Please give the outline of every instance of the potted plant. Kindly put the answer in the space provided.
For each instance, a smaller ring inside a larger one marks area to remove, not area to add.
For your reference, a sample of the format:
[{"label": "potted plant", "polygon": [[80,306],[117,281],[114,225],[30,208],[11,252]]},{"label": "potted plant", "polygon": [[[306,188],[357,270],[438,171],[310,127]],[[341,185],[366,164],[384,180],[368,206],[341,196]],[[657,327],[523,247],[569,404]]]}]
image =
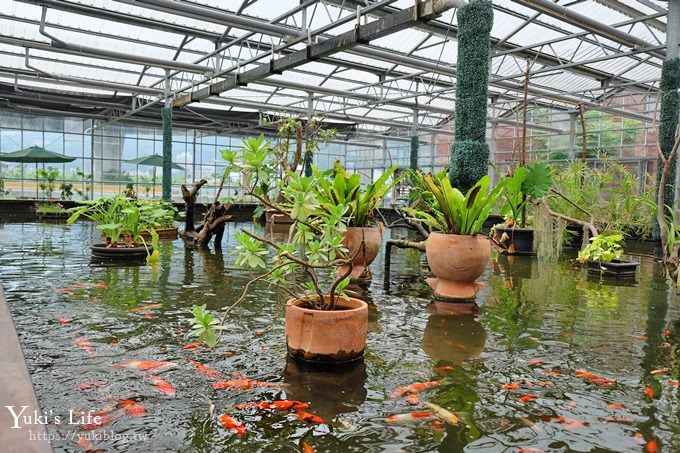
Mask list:
[{"label": "potted plant", "polygon": [[[343,238],[343,244],[348,250],[348,254],[352,259],[353,267],[350,275],[351,281],[365,281],[371,278],[369,266],[377,256],[382,240],[383,226],[375,221],[373,215],[386,194],[390,192],[399,179],[389,180],[398,168],[394,166],[381,175],[375,182],[362,187],[360,174],[351,174],[344,169],[340,163],[336,162],[329,180],[317,167],[313,169],[317,183],[317,195],[322,209],[329,209],[341,203],[348,207],[343,218],[348,226]],[[341,266],[337,269],[339,274],[345,274],[348,266]]]},{"label": "potted plant", "polygon": [[500,212],[505,215],[505,224],[494,227],[494,239],[505,248],[505,252],[509,254],[534,254],[534,230],[527,227],[526,207],[533,200],[546,196],[552,187],[552,172],[549,164],[538,162],[526,167],[520,165],[507,179],[504,192],[505,203]]},{"label": "potted plant", "polygon": [[603,277],[624,278],[629,278],[635,276],[639,263],[635,262],[621,260],[623,253],[621,243],[623,239],[623,234],[612,234],[610,235],[600,235],[590,238],[590,243],[579,252],[577,260],[581,263],[587,263],[588,273],[592,275],[599,275]]},{"label": "potted plant", "polygon": [[109,198],[101,198],[97,200],[81,202],[80,206],[69,209],[72,214],[66,222],[70,224],[82,216],[96,222],[96,228],[105,235],[105,243],[91,245],[93,256],[101,258],[134,258],[151,257],[154,250],[153,245],[148,245],[141,235],[141,231],[145,229],[152,233],[153,242],[159,240],[154,228],[142,214],[136,201],[120,195]]},{"label": "potted plant", "polygon": [[[152,225],[155,232],[160,239],[173,239],[177,238],[178,232],[178,228],[175,224],[175,220],[178,212],[176,207],[172,203],[165,201],[137,200],[140,211],[146,222]],[[152,238],[152,232],[145,228],[141,231],[140,235],[146,239]]]},{"label": "potted plant", "polygon": [[458,189],[451,186],[446,170],[435,175],[418,172],[413,174],[416,186],[424,188],[412,206],[403,209],[415,219],[428,226],[431,231],[425,243],[425,250],[429,266],[437,278],[427,278],[427,282],[433,290],[436,299],[447,301],[468,301],[473,299],[481,286],[477,281],[488,265],[491,251],[490,243],[487,237],[479,233],[496,201],[502,195],[506,183],[505,179],[489,192],[490,178],[484,175],[464,196]]},{"label": "potted plant", "polygon": [[[321,208],[316,189],[319,182],[317,176],[306,177],[291,173],[288,186],[283,189],[284,196],[290,207],[290,215],[294,222],[286,242],[277,242],[242,228],[236,236],[238,240],[236,266],[254,269],[269,269],[247,284],[241,297],[223,313],[221,326],[230,311],[242,301],[254,281],[264,280],[278,288],[289,296],[285,312],[285,331],[288,354],[304,361],[323,363],[340,363],[356,360],[363,356],[368,328],[368,305],[361,300],[348,297],[344,291],[349,282],[352,268],[351,260],[343,243],[343,236],[347,228],[345,218],[348,206],[342,203]],[[335,267],[345,265],[348,269],[341,275],[335,274]],[[272,203],[269,207],[278,210],[278,206]],[[305,278],[301,284],[300,276]],[[200,321],[194,318],[194,324]],[[323,275],[326,270],[329,275]]]}]

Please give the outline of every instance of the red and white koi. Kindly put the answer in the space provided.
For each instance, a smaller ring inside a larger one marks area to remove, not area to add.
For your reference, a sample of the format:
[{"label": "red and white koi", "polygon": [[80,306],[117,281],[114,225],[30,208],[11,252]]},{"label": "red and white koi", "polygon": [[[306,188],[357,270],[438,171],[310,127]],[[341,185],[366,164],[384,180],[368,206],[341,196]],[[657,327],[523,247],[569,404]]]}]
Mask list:
[{"label": "red and white koi", "polygon": [[150,379],[153,385],[161,392],[169,396],[174,396],[176,393],[176,388],[170,383],[162,379],[156,375],[147,375],[146,377]]},{"label": "red and white koi", "polygon": [[196,369],[200,373],[210,379],[222,379],[223,377],[222,373],[198,362],[191,360],[187,362]]},{"label": "red and white koi", "polygon": [[392,392],[392,398],[396,398],[403,397],[409,394],[418,393],[428,388],[434,387],[439,385],[441,383],[438,381],[429,381],[427,382],[423,382],[415,383],[405,386],[401,386],[396,389]]},{"label": "red and white koi", "polygon": [[242,435],[246,434],[246,429],[245,425],[229,415],[223,414],[218,417],[218,419],[221,425],[226,429],[238,435]]},{"label": "red and white koi", "polygon": [[167,361],[152,361],[132,360],[128,360],[118,364],[111,365],[116,368],[132,369],[142,371],[147,371],[153,369],[163,369],[171,367],[175,367],[178,365],[176,363]]}]

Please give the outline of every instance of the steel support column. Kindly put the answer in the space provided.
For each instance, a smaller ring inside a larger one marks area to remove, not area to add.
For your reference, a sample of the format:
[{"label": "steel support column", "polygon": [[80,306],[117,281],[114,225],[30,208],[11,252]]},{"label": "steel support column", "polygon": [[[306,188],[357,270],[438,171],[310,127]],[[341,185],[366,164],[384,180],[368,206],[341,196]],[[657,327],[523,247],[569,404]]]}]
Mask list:
[{"label": "steel support column", "polygon": [[163,156],[162,194],[163,201],[171,201],[172,173],[172,101],[170,95],[170,86],[169,71],[166,69],[165,92],[165,105],[161,110],[163,138],[162,144]]}]

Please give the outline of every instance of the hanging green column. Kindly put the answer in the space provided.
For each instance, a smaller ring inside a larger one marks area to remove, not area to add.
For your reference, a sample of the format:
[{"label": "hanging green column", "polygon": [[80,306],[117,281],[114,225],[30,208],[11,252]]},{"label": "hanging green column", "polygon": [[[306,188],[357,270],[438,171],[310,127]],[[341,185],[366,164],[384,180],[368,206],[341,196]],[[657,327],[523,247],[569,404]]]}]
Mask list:
[{"label": "hanging green column", "polygon": [[161,111],[163,134],[163,160],[162,191],[162,196],[163,200],[170,201],[171,197],[172,171],[172,110],[170,107],[163,107]]},{"label": "hanging green column", "polygon": [[452,184],[464,192],[470,188],[482,177],[488,173],[489,146],[486,142],[486,127],[490,45],[490,33],[493,22],[493,9],[491,0],[473,0],[458,11],[458,57],[457,61],[455,142],[452,148],[450,170],[449,176]]},{"label": "hanging green column", "polygon": [[419,137],[416,135],[411,136],[410,159],[410,168],[414,170],[418,169],[419,146]]}]

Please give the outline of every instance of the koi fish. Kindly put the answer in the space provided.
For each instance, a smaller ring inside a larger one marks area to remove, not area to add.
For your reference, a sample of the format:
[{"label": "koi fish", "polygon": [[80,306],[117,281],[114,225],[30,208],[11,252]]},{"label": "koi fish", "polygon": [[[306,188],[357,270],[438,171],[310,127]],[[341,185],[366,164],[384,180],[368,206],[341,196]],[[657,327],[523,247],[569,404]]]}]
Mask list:
[{"label": "koi fish", "polygon": [[408,424],[432,418],[433,416],[432,412],[428,411],[417,411],[403,414],[396,414],[388,416],[385,420],[387,423],[404,424]]},{"label": "koi fish", "polygon": [[119,408],[124,408],[127,414],[137,417],[142,417],[146,415],[144,407],[135,401],[133,400],[127,399],[119,402],[117,406]]},{"label": "koi fish", "polygon": [[571,430],[575,429],[575,428],[588,426],[591,424],[586,421],[569,418],[563,417],[553,417],[548,419],[556,423],[565,424],[564,429]]},{"label": "koi fish", "polygon": [[430,421],[430,425],[436,430],[442,430],[444,429],[444,425],[440,420],[434,419]]},{"label": "koi fish", "polygon": [[530,447],[521,447],[520,449],[519,447],[518,453],[544,453],[544,450],[536,448]]},{"label": "koi fish", "polygon": [[261,410],[265,410],[270,408],[270,403],[268,402],[247,402],[245,403],[241,403],[234,405],[234,409],[238,410],[251,409]]},{"label": "koi fish", "polygon": [[158,308],[162,306],[162,304],[158,303],[156,304],[151,304],[138,307],[128,310],[127,313],[146,312],[150,310]]},{"label": "koi fish", "polygon": [[313,453],[315,452],[314,448],[310,446],[307,442],[303,440],[301,443],[302,451],[302,453]]},{"label": "koi fish", "polygon": [[119,418],[118,416],[109,409],[105,409],[92,414],[92,423],[81,424],[80,428],[83,430],[94,430],[110,424]]},{"label": "koi fish", "polygon": [[651,399],[655,398],[654,397],[654,390],[649,386],[645,386],[644,391],[645,394]]},{"label": "koi fish", "polygon": [[658,446],[656,440],[652,438],[652,439],[649,440],[645,446],[645,452],[648,453],[657,453],[658,451]]},{"label": "koi fish", "polygon": [[162,361],[150,361],[132,360],[128,360],[122,363],[111,365],[116,368],[133,369],[141,371],[145,371],[153,369],[165,368],[170,367],[175,367],[178,365],[174,362]]},{"label": "koi fish", "polygon": [[442,407],[430,402],[426,402],[426,404],[430,409],[435,416],[441,420],[451,425],[458,425],[458,417],[451,412],[447,410]]},{"label": "koi fish", "polygon": [[63,325],[61,326],[66,326],[70,324],[71,320],[67,318],[62,316],[63,317],[59,317],[58,320],[59,324]]},{"label": "koi fish", "polygon": [[502,385],[502,388],[506,390],[512,390],[519,389],[520,386],[519,383],[515,382],[510,382],[512,383],[507,383]]},{"label": "koi fish", "polygon": [[232,417],[226,414],[222,414],[217,418],[222,426],[232,432],[238,435],[242,435],[246,434],[246,426]]},{"label": "koi fish", "polygon": [[101,289],[107,289],[109,288],[107,284],[103,283],[97,283],[93,285],[94,288]]},{"label": "koi fish", "polygon": [[615,381],[607,378],[591,378],[590,377],[589,382],[599,384],[611,385],[615,383]]},{"label": "koi fish", "polygon": [[107,381],[91,381],[93,382],[89,382],[78,385],[77,388],[80,390],[88,390],[93,388],[97,388],[107,383],[105,382]]},{"label": "koi fish", "polygon": [[210,379],[221,379],[223,378],[222,374],[218,371],[211,368],[198,362],[190,360],[188,363],[196,369],[197,371]]},{"label": "koi fish", "polygon": [[320,424],[325,424],[324,420],[320,417],[318,415],[300,410],[296,412],[296,414],[297,418],[307,423]]},{"label": "koi fish", "polygon": [[537,395],[531,394],[527,394],[520,397],[519,396],[519,401],[523,403],[526,403],[537,398]]},{"label": "koi fish", "polygon": [[667,385],[675,387],[680,387],[680,381],[667,381]]},{"label": "koi fish", "polygon": [[595,374],[587,371],[581,370],[577,370],[576,378],[597,378],[599,377]]},{"label": "koi fish", "polygon": [[650,375],[657,375],[666,374],[670,371],[669,370],[663,369],[657,369],[650,371]]},{"label": "koi fish", "polygon": [[57,293],[71,296],[75,295],[75,293],[72,289],[68,288],[60,288],[56,290]]},{"label": "koi fish", "polygon": [[544,363],[544,360],[540,359],[530,359],[525,363],[530,366],[536,365]]},{"label": "koi fish", "polygon": [[147,378],[149,378],[154,386],[160,391],[165,394],[169,396],[174,396],[176,392],[176,388],[170,383],[166,381],[155,375],[147,375]]},{"label": "koi fish", "polygon": [[289,400],[277,400],[269,403],[269,409],[281,411],[300,411],[309,407],[309,405],[305,403],[299,401]]},{"label": "koi fish", "polygon": [[414,383],[407,386],[403,386],[399,387],[392,392],[392,398],[403,397],[409,394],[416,393],[431,387],[438,386],[440,383],[437,381],[430,381],[426,382]]},{"label": "koi fish", "polygon": [[188,343],[181,348],[184,350],[190,350],[198,348],[204,345],[204,343],[200,341],[198,341],[196,342]]},{"label": "koi fish", "polygon": [[621,409],[625,408],[625,405],[621,403],[612,403],[607,405],[607,407],[610,409],[615,409],[613,410]]},{"label": "koi fish", "polygon": [[212,382],[211,385],[214,389],[220,390],[225,389],[237,389],[244,390],[256,387],[278,387],[281,385],[276,383],[263,382],[245,379],[238,379],[240,380],[220,381],[216,382]]},{"label": "koi fish", "polygon": [[561,374],[559,371],[551,369],[542,369],[541,371],[545,374],[547,374],[553,376],[561,376]]},{"label": "koi fish", "polygon": [[86,339],[82,337],[79,337],[74,340],[75,345],[86,352],[91,356],[95,355],[95,351],[94,348],[90,342]]},{"label": "koi fish", "polygon": [[87,453],[92,452],[94,448],[93,444],[83,435],[79,436],[79,437],[77,445]]},{"label": "koi fish", "polygon": [[634,440],[639,444],[644,444],[645,442],[643,435],[641,433],[637,432],[633,437]]},{"label": "koi fish", "polygon": [[432,369],[436,372],[441,373],[448,373],[454,371],[455,368],[452,366],[444,366],[443,367],[439,367]]},{"label": "koi fish", "polygon": [[418,405],[420,404],[420,400],[417,394],[411,394],[407,396],[406,395],[405,401],[410,405]]},{"label": "koi fish", "polygon": [[670,329],[666,328],[663,332],[663,336],[667,338],[671,336],[672,335],[672,331]]},{"label": "koi fish", "polygon": [[605,424],[606,423],[628,423],[631,421],[629,417],[621,416],[617,416],[619,417],[611,417],[604,419]]}]

